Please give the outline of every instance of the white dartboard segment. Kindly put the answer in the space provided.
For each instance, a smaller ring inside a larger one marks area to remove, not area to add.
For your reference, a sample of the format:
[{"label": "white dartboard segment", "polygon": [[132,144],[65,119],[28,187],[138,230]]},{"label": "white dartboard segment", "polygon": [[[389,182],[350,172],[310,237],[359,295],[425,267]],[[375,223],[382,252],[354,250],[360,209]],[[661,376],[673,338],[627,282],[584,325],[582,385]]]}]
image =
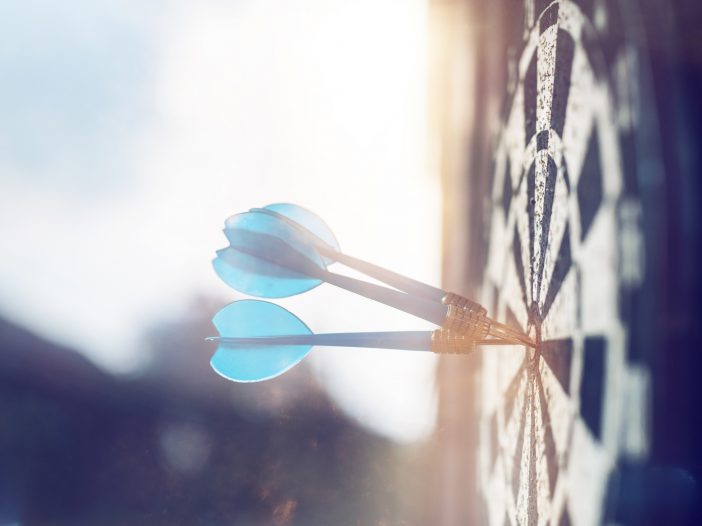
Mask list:
[{"label": "white dartboard segment", "polygon": [[618,114],[611,79],[597,42],[598,30],[576,2],[563,0],[551,2],[526,2],[527,27],[517,67],[517,81],[496,144],[487,253],[483,299],[500,320],[525,330],[539,342],[536,351],[510,347],[483,354],[481,385],[480,482],[490,524],[567,524],[594,526],[603,522],[608,480],[624,449],[621,437],[631,435],[624,412],[641,410],[621,403],[642,403],[645,397],[627,398],[627,378],[640,377],[627,358],[627,320],[620,315],[619,300],[624,267],[630,275],[640,275],[641,259],[630,258],[623,267],[619,258],[632,235],[623,240],[619,217],[623,200],[633,211],[636,197],[626,193]]}]

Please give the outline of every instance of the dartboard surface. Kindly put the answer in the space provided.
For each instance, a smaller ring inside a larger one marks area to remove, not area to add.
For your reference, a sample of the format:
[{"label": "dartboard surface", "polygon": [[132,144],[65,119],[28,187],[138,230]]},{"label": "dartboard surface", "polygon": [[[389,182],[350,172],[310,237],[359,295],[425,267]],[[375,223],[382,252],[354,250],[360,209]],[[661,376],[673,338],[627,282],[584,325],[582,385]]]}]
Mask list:
[{"label": "dartboard surface", "polygon": [[479,480],[490,524],[600,524],[605,520],[608,482],[621,456],[646,455],[645,412],[648,370],[631,359],[631,320],[623,304],[641,284],[643,268],[640,206],[630,174],[630,158],[625,147],[635,128],[633,76],[626,75],[636,67],[635,58],[626,46],[603,52],[599,35],[612,15],[601,5],[586,11],[577,3],[565,0],[539,6],[527,2],[522,47],[516,54],[514,77],[500,133],[496,140],[487,237],[488,249],[482,300],[499,319],[525,330],[537,341],[537,349],[508,348],[485,352],[482,360]]}]

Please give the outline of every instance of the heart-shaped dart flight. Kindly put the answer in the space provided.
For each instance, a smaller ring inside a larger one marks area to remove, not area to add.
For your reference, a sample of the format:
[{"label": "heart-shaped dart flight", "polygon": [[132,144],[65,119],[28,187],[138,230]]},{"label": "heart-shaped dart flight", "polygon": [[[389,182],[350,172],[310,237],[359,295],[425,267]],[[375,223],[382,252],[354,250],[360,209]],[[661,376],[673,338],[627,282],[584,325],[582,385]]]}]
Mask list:
[{"label": "heart-shaped dart flight", "polygon": [[349,347],[461,353],[473,352],[476,344],[494,344],[490,341],[472,342],[465,338],[453,335],[449,338],[440,330],[432,331],[367,332],[314,334],[305,323],[283,307],[262,300],[241,300],[229,304],[217,313],[212,320],[220,336],[207,338],[218,343],[218,347],[211,360],[211,365],[216,372],[227,379],[238,382],[256,382],[273,378],[289,370],[303,359],[314,346]]},{"label": "heart-shaped dart flight", "polygon": [[[310,270],[297,271],[281,263],[277,252],[270,261],[260,257],[265,239],[275,238],[292,247],[307,260],[308,266],[317,267],[321,270],[326,270],[326,265],[332,260],[322,258],[315,247],[305,240],[301,230],[295,229],[272,214],[278,213],[272,212],[249,212],[237,214],[227,219],[224,231],[235,251],[225,249],[218,251],[218,257],[212,262],[216,272],[229,286],[246,294],[267,298],[278,298],[292,296],[308,291],[322,283],[322,279],[308,275]],[[338,249],[338,244],[331,231],[322,220],[310,212],[294,205],[288,205],[294,208],[290,211],[296,219],[304,222],[307,228],[313,228],[315,232],[314,237],[326,245]],[[251,234],[259,234],[267,237],[256,237]],[[278,247],[279,250],[287,247]]]}]

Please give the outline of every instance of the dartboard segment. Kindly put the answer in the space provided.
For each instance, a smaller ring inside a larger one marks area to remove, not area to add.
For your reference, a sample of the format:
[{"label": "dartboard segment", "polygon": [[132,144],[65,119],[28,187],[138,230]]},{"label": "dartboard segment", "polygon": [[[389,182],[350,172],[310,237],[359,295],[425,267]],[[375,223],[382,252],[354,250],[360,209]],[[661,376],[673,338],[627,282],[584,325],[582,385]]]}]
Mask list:
[{"label": "dartboard segment", "polygon": [[517,69],[518,77],[497,143],[491,198],[492,209],[484,292],[498,319],[527,331],[538,342],[535,350],[505,348],[483,356],[481,438],[481,484],[492,524],[600,524],[607,480],[618,459],[624,407],[614,400],[623,398],[622,372],[627,366],[625,321],[620,318],[620,219],[616,216],[624,185],[614,100],[602,57],[598,55],[594,27],[575,2],[565,0],[548,3],[527,3],[527,28]]}]

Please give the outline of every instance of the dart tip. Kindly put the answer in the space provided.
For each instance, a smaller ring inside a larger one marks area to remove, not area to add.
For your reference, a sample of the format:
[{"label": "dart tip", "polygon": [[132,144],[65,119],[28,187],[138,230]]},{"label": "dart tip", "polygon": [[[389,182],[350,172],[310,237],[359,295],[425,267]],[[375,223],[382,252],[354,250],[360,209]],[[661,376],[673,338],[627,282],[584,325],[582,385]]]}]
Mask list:
[{"label": "dart tip", "polygon": [[525,345],[527,346],[535,349],[537,345],[535,341],[527,336],[523,336],[519,341]]},{"label": "dart tip", "polygon": [[505,343],[510,342],[516,345],[524,345],[532,348],[536,348],[536,342],[527,335],[516,329],[491,319],[489,319],[490,323],[488,334],[493,337],[503,341]]}]

